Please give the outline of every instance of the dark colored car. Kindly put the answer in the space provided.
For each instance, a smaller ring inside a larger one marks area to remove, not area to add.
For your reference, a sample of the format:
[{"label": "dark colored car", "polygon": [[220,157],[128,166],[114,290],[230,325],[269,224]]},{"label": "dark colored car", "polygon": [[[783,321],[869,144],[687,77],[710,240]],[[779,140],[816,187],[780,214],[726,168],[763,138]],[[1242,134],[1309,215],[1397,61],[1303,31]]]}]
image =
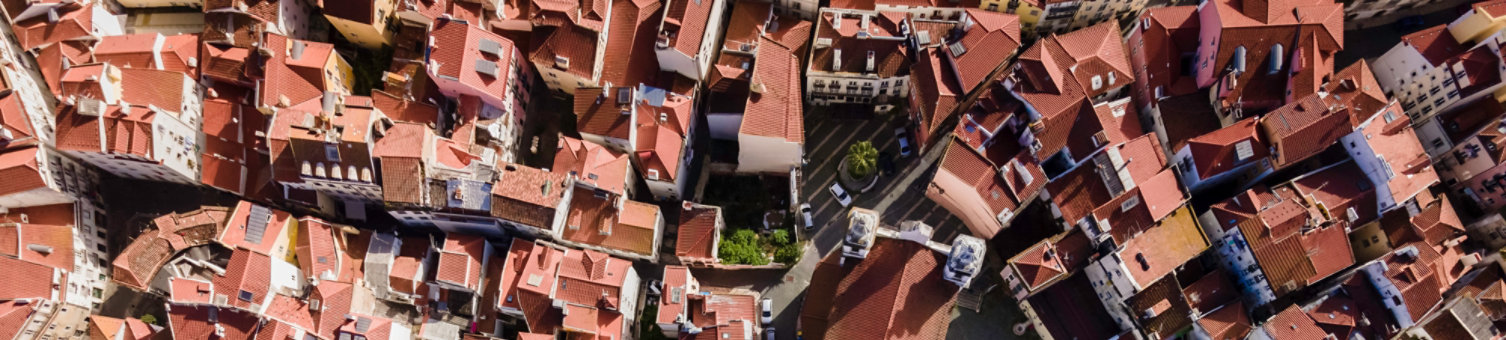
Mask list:
[{"label": "dark colored car", "polygon": [[893,155],[887,152],[881,152],[878,158],[878,162],[881,173],[885,175],[893,175],[896,171],[896,165],[893,158]]}]

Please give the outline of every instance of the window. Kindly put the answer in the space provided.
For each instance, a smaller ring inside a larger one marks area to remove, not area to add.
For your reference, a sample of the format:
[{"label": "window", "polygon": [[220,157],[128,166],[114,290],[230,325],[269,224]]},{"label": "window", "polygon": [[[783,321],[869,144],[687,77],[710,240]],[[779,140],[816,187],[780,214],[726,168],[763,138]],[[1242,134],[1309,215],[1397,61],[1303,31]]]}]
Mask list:
[{"label": "window", "polygon": [[248,302],[252,302],[254,296],[253,293],[249,292],[250,291],[241,290],[239,293],[238,298],[243,301]]},{"label": "window", "polygon": [[340,155],[337,144],[326,144],[325,147],[326,155],[327,159],[333,162],[340,162]]}]

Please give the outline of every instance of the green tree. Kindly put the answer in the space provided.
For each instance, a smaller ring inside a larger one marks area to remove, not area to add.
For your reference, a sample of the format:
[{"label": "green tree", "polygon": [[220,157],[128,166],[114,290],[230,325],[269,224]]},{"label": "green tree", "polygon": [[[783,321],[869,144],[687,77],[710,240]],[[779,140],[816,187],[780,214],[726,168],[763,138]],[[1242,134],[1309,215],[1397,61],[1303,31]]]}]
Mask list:
[{"label": "green tree", "polygon": [[788,265],[792,265],[799,261],[803,254],[803,247],[797,243],[790,243],[792,244],[787,244],[780,247],[775,251],[774,257],[774,261]]},{"label": "green tree", "polygon": [[145,314],[147,315],[143,315],[138,319],[144,323],[151,325],[155,325],[157,324],[157,320],[154,316],[150,314]]},{"label": "green tree", "polygon": [[791,243],[790,235],[788,231],[783,229],[779,229],[772,232],[770,236],[770,241],[773,246],[783,246],[787,245]]},{"label": "green tree", "polygon": [[764,265],[768,263],[768,259],[764,255],[757,234],[751,230],[747,229],[737,229],[730,234],[725,236],[718,249],[718,256],[725,264],[739,264]]},{"label": "green tree", "polygon": [[870,141],[861,141],[850,146],[846,158],[849,175],[856,178],[863,178],[873,174],[877,167],[877,162],[878,150],[874,147]]}]

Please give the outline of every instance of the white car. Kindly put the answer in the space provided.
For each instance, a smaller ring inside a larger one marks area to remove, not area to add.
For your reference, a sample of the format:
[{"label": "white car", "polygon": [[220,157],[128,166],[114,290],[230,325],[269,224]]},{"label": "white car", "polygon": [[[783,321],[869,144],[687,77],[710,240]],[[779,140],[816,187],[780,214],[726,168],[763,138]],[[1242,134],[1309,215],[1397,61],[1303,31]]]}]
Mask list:
[{"label": "white car", "polygon": [[840,183],[833,183],[829,189],[832,194],[844,208],[851,204],[852,199],[845,191],[841,186]]},{"label": "white car", "polygon": [[768,325],[773,322],[772,309],[772,300],[768,298],[763,298],[760,303],[761,315],[760,313],[761,321],[764,325]]},{"label": "white car", "polygon": [[907,131],[904,127],[900,127],[895,130],[896,139],[898,140],[900,152],[901,157],[907,157],[911,155],[911,147]]},{"label": "white car", "polygon": [[801,216],[803,217],[804,225],[804,230],[812,230],[814,226],[812,215],[812,211],[811,207],[809,203],[804,203],[799,206]]}]

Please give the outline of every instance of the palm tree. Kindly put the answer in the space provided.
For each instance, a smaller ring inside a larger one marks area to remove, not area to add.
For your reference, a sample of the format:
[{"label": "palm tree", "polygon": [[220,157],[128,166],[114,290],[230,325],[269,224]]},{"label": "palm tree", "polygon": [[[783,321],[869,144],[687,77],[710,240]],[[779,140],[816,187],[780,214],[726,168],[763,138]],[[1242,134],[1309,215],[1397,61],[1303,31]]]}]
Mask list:
[{"label": "palm tree", "polygon": [[870,141],[861,141],[850,146],[846,158],[848,166],[849,175],[855,178],[864,178],[874,173],[876,169],[878,152],[872,145]]}]

